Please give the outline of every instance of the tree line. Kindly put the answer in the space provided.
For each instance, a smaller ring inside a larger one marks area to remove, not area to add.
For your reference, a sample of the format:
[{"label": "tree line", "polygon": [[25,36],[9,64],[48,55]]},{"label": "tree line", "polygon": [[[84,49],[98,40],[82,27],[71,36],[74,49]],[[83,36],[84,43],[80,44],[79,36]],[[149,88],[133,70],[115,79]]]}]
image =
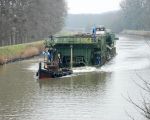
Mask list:
[{"label": "tree line", "polygon": [[71,31],[81,32],[79,31],[87,32],[91,32],[92,28],[95,26],[100,26],[100,25],[104,26],[109,29],[111,29],[116,32],[118,32],[122,30],[121,24],[120,26],[121,22],[120,20],[121,18],[121,12],[119,11],[113,11],[111,12],[104,13],[98,14],[68,14],[67,18],[66,19],[66,25],[64,29],[64,30],[68,31],[73,30]]},{"label": "tree line", "polygon": [[0,0],[0,46],[17,44],[29,42],[41,39],[46,36],[54,34],[59,31],[60,31],[63,26],[63,23],[67,12],[66,5],[65,1],[63,0]]},{"label": "tree line", "polygon": [[122,0],[122,2],[120,3],[122,15],[121,18],[122,16],[122,22],[123,20],[122,24],[124,29],[141,30],[150,30],[150,0]]},{"label": "tree line", "polygon": [[65,0],[0,0],[0,46],[17,44],[20,43],[24,43],[34,41],[38,39],[42,39],[44,37],[48,37],[46,36],[54,34],[59,31],[60,31],[63,26],[63,22],[66,21],[66,27],[71,28],[76,28],[74,27],[90,29],[93,25],[103,25],[107,27],[105,28],[109,28],[116,32],[120,32],[124,29],[139,30],[150,30],[150,0],[122,0],[120,4],[121,8],[121,10],[120,11],[112,12],[101,14],[89,15],[68,15],[67,20],[66,17],[67,10]]},{"label": "tree line", "polygon": [[66,22],[66,28],[75,28],[73,27],[80,28],[90,28],[94,25],[103,25],[107,28],[113,29],[111,30],[115,32],[120,32],[125,29],[136,30],[150,30],[150,0],[122,0],[120,4],[120,10],[116,11],[109,12],[100,14],[82,14],[72,15],[68,15]]}]

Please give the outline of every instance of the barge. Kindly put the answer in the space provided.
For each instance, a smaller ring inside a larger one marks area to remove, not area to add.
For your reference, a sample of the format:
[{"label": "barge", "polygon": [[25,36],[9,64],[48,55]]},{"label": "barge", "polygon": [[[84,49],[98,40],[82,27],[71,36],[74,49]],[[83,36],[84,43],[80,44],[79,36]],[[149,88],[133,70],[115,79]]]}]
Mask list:
[{"label": "barge", "polygon": [[[42,73],[39,72],[39,78],[42,78],[44,73],[48,76],[46,77],[54,77],[53,75],[54,73],[58,74],[60,73],[62,74],[59,76],[60,75],[56,75],[56,77],[60,77],[63,76],[63,72],[66,71],[71,74],[72,74],[72,67],[91,66],[97,66],[99,67],[103,65],[112,58],[116,55],[116,51],[115,42],[118,38],[116,38],[114,33],[109,32],[108,33],[104,27],[96,27],[92,32],[91,34],[89,33],[76,34],[68,36],[50,36],[48,40],[45,41],[45,47],[51,56],[52,57],[53,55],[53,58],[49,58],[46,60],[50,59],[52,59],[51,62],[57,61],[57,65],[52,67],[51,65],[48,67],[44,69],[43,69],[39,67],[39,71],[42,71]],[[45,60],[45,64],[48,66],[49,63],[46,61]]]}]

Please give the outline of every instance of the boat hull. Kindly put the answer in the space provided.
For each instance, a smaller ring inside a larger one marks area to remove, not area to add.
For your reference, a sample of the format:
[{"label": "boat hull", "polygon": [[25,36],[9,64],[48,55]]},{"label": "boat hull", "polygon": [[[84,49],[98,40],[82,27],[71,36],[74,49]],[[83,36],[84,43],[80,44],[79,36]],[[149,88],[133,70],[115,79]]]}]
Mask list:
[{"label": "boat hull", "polygon": [[72,70],[68,69],[63,69],[59,71],[50,71],[46,69],[39,69],[37,73],[37,75],[39,79],[52,78],[57,78],[62,77],[68,75],[70,75],[74,72]]}]

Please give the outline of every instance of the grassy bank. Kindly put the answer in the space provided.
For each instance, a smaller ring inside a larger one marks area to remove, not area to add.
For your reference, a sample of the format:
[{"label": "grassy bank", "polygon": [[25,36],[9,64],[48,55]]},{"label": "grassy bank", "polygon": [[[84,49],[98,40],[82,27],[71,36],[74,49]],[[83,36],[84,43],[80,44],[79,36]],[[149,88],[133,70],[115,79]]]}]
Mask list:
[{"label": "grassy bank", "polygon": [[124,30],[122,33],[122,34],[135,35],[147,37],[150,37],[150,31],[146,31],[134,30]]},{"label": "grassy bank", "polygon": [[43,49],[44,48],[43,41],[38,41],[40,42],[35,42],[23,44],[14,45],[10,46],[0,47],[0,63],[1,65],[9,62],[18,60],[27,58],[38,55]]}]

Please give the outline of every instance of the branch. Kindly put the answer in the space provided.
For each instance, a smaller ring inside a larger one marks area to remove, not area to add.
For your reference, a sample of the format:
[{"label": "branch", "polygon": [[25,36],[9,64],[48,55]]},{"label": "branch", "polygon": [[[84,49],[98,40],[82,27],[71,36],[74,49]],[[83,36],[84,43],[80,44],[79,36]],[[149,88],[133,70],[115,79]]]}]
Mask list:
[{"label": "branch", "polygon": [[[150,92],[150,83],[147,82],[145,79],[142,78],[137,72],[135,71],[136,74],[144,83],[146,87],[145,89],[143,86],[140,85],[137,82],[134,81],[136,84],[138,86],[147,92]],[[147,88],[147,89],[146,89]]]}]

